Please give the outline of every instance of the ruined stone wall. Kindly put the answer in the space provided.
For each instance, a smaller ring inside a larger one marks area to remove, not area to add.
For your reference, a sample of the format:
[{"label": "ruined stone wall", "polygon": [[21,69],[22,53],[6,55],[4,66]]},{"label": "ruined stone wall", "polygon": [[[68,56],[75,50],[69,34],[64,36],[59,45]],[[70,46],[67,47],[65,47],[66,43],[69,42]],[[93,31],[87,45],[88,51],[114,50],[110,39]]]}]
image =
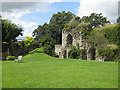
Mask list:
[{"label": "ruined stone wall", "polygon": [[71,35],[73,39],[72,43],[73,47],[74,45],[75,47],[78,42],[80,47],[82,50],[84,46],[85,48],[84,44],[84,41],[82,36],[82,32],[81,32],[74,34],[74,32],[72,32],[64,30],[63,32],[62,30],[62,46],[65,47],[67,43],[67,36],[70,34]]},{"label": "ruined stone wall", "polygon": [[80,32],[78,33],[76,33],[73,38],[73,44],[75,47],[78,42],[79,44],[80,49],[83,49],[84,47],[84,42],[83,44],[84,41],[82,35],[82,33]]},{"label": "ruined stone wall", "polygon": [[[94,47],[95,50],[92,49],[91,45],[90,45],[86,42],[84,41],[83,36],[83,32],[78,32],[77,30],[74,29],[70,30],[63,30],[62,33],[62,45],[55,45],[55,51],[59,56],[59,58],[68,58],[68,53],[71,49],[72,44],[74,46],[78,45],[76,44],[79,43],[79,46],[81,50],[86,50],[86,56],[87,60],[99,60],[97,59],[101,60],[101,58],[96,58],[96,50]],[[71,36],[72,38],[72,42],[69,46],[68,43],[69,41],[68,36]],[[81,59],[83,59],[82,56]]]},{"label": "ruined stone wall", "polygon": [[71,49],[71,47],[66,47],[67,57],[68,59],[68,53]]},{"label": "ruined stone wall", "polygon": [[55,52],[59,55],[60,52],[62,52],[62,46],[60,45],[55,45]]},{"label": "ruined stone wall", "polygon": [[66,47],[67,43],[67,37],[70,33],[71,36],[72,34],[68,31],[63,30],[62,33],[62,47]]}]

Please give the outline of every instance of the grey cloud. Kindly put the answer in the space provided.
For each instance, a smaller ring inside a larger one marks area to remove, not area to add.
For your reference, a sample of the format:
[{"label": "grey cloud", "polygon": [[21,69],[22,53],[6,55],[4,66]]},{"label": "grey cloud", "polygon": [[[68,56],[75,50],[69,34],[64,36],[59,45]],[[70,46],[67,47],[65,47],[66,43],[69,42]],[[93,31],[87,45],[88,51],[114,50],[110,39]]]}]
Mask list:
[{"label": "grey cloud", "polygon": [[[2,12],[12,12],[13,10],[25,10],[26,9],[30,10],[31,9],[37,6],[41,7],[41,6],[43,7],[47,5],[45,3],[42,3],[42,2],[39,3],[38,2],[4,2],[2,3]],[[38,5],[38,4],[40,4]],[[40,6],[39,5],[40,5]]]}]

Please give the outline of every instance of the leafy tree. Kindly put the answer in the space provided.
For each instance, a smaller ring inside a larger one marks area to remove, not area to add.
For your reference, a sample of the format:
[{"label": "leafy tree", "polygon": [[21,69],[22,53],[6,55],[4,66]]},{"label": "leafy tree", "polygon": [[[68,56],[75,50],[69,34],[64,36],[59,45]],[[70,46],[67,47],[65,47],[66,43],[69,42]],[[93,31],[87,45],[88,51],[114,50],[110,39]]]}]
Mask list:
[{"label": "leafy tree", "polygon": [[75,34],[81,32],[84,39],[87,39],[88,36],[93,29],[90,23],[89,22],[87,23],[79,23],[81,22],[79,17],[75,17],[72,19],[67,23],[66,23],[64,28],[63,31],[65,30],[69,31],[73,30],[77,30],[75,32]]},{"label": "leafy tree", "polygon": [[62,30],[67,22],[72,19],[75,15],[70,12],[67,12],[67,13],[64,11],[60,12],[56,13],[58,14],[53,14],[48,25],[46,22],[43,26],[39,25],[38,28],[33,31],[33,36],[35,36],[35,40],[39,42],[41,41],[41,38],[45,37],[43,36],[48,36],[48,35],[55,40],[57,44],[61,44],[62,42]]},{"label": "leafy tree", "polygon": [[34,44],[34,38],[30,37],[25,37],[27,38],[23,41],[25,46],[24,49],[27,54],[30,50],[31,52],[32,47],[33,49],[32,45]]},{"label": "leafy tree", "polygon": [[117,41],[118,41],[117,44],[119,47],[120,50],[120,24],[118,24],[118,28],[117,29],[118,33],[117,36],[118,34],[117,38],[118,36]]},{"label": "leafy tree", "polygon": [[67,22],[72,19],[75,15],[72,13],[68,11],[67,13],[64,11],[60,12],[56,13],[58,14],[53,14],[52,18],[50,20],[50,24],[54,24],[56,26],[54,26],[56,33],[51,33],[55,35],[52,37],[55,39],[57,44],[61,44],[62,42],[62,30]]},{"label": "leafy tree", "polygon": [[9,20],[3,19],[1,19],[2,29],[2,42],[7,42],[9,44],[11,52],[12,52],[12,56],[13,55],[15,54],[15,50],[13,44],[14,41],[16,41],[16,37],[19,37],[17,36],[22,35],[23,28],[22,27],[17,25],[13,23]]},{"label": "leafy tree", "polygon": [[90,22],[93,27],[99,27],[105,25],[103,24],[107,24],[111,22],[107,20],[107,17],[103,17],[101,12],[100,14],[93,13],[89,16],[84,16],[81,21],[84,22]]},{"label": "leafy tree", "polygon": [[26,47],[28,47],[34,44],[34,39],[31,37],[26,37],[26,39],[24,41]]},{"label": "leafy tree", "polygon": [[99,48],[103,48],[107,46],[108,42],[108,41],[104,36],[103,34],[95,30],[93,30],[86,40],[86,41],[94,47]]},{"label": "leafy tree", "polygon": [[49,37],[48,35],[47,37],[45,37],[43,38],[41,43],[42,43],[44,53],[45,53],[51,56],[56,56],[56,54],[54,50],[55,40],[54,39]]},{"label": "leafy tree", "polygon": [[48,24],[46,23],[44,23],[43,26],[39,25],[38,28],[33,31],[33,36],[35,37],[35,41],[38,42],[40,42],[43,37],[44,39],[44,37],[49,35],[48,32],[47,28]]},{"label": "leafy tree", "polygon": [[55,41],[55,40],[49,36],[45,36],[47,37],[44,37],[41,41],[42,46],[44,47],[45,45],[49,45],[53,46],[54,49]]},{"label": "leafy tree", "polygon": [[78,24],[76,27],[76,29],[77,29],[81,32],[83,32],[83,35],[82,35],[84,39],[87,39],[91,32],[92,30],[93,32],[93,29],[90,23],[80,23],[82,24]]},{"label": "leafy tree", "polygon": [[45,45],[43,48],[44,53],[45,53],[51,56],[56,57],[57,55],[51,45]]},{"label": "leafy tree", "polygon": [[109,47],[102,49],[98,49],[98,54],[101,56],[105,56],[107,58],[104,60],[108,61],[112,61],[115,60],[115,56],[116,54],[115,50],[114,50]]},{"label": "leafy tree", "polygon": [[108,24],[110,25],[106,25],[101,28],[98,29],[100,33],[101,31],[102,33],[104,36],[104,37],[108,39],[109,43],[115,44],[119,45],[120,39],[120,35],[119,37],[120,33],[119,34],[120,31],[119,26],[116,24]]}]

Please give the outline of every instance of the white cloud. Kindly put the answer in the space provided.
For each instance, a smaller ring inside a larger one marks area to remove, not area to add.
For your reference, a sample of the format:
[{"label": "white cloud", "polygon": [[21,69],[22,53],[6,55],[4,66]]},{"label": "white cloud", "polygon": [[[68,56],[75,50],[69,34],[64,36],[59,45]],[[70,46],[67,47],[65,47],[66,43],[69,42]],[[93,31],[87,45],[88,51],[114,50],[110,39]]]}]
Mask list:
[{"label": "white cloud", "polygon": [[41,0],[4,0],[2,4],[2,17],[6,19],[7,18],[11,20],[15,23],[21,25],[23,27],[24,31],[23,34],[24,32],[24,37],[29,36],[31,36],[34,29],[37,28],[38,24],[39,23],[34,22],[30,21],[32,22],[28,22],[21,20],[21,17],[27,14],[29,14],[35,12],[40,12],[44,13],[49,11],[50,8],[48,6],[53,3],[56,2],[76,2],[80,0],[73,0],[75,1],[71,0],[45,0],[47,1]]},{"label": "white cloud", "polygon": [[32,36],[32,33],[35,28],[37,28],[38,24],[39,23],[34,22],[30,22],[22,21],[20,18],[26,14],[27,14],[31,13],[27,10],[23,11],[15,12],[17,11],[15,11],[11,13],[9,12],[3,12],[2,18],[3,17],[5,19],[9,19],[10,20],[14,23],[18,25],[22,26],[24,31],[23,32],[23,37],[30,36]]},{"label": "white cloud", "polygon": [[12,20],[17,19],[21,17],[26,14],[27,14],[31,13],[27,10],[21,11],[16,11],[16,10],[12,12],[3,12],[2,15],[3,18]]},{"label": "white cloud", "polygon": [[21,13],[20,13],[15,16],[14,17],[14,13],[8,14],[10,15],[8,17],[7,14],[8,16],[7,12],[5,15],[4,13],[6,20],[8,18],[14,23],[18,25],[22,26],[24,31],[23,32],[23,36],[21,37],[32,36],[32,34],[33,30],[37,28],[38,24],[39,23],[33,22],[28,22],[20,20],[21,15],[22,17]]},{"label": "white cloud", "polygon": [[30,3],[22,3],[24,2],[20,3],[22,2],[18,3],[11,2],[9,3],[4,3],[3,7],[2,18],[7,19],[9,19],[14,23],[18,25],[21,25],[22,26],[24,30],[23,33],[23,37],[19,37],[22,38],[28,36],[32,36],[32,34],[33,30],[37,28],[38,24],[38,23],[30,21],[30,22],[22,20],[21,21],[21,17],[27,14],[29,14],[35,12],[40,12],[44,13],[48,11],[50,9],[47,7],[48,3],[32,3],[34,4]]},{"label": "white cloud", "polygon": [[28,36],[32,36],[32,33],[35,28],[37,28],[38,24],[39,23],[33,22],[28,22],[22,21],[18,19],[16,20],[15,20],[12,22],[18,24],[22,26],[24,30],[23,32],[24,34],[23,33],[24,37]]},{"label": "white cloud", "polygon": [[118,1],[120,0],[80,0],[80,7],[79,7],[77,15],[81,17],[83,16],[87,16],[94,12],[97,13],[102,13],[105,17],[109,18],[107,19],[113,22],[115,22],[117,17],[118,17]]}]

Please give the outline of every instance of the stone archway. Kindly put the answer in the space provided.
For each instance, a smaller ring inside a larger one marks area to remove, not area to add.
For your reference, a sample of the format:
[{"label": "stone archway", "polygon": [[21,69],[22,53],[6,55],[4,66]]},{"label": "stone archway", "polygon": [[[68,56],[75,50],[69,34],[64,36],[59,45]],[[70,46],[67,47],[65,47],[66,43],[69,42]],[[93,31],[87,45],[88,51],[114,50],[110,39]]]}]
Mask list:
[{"label": "stone archway", "polygon": [[72,45],[73,39],[72,35],[70,34],[69,33],[66,40],[66,44],[69,45],[67,46]]},{"label": "stone archway", "polygon": [[93,58],[90,59],[95,60],[96,58],[95,59],[96,53],[96,49],[94,48],[92,48],[92,53],[91,57]]},{"label": "stone archway", "polygon": [[59,58],[62,58],[62,54],[63,53],[59,52]]},{"label": "stone archway", "polygon": [[95,59],[96,53],[96,49],[94,47],[90,47],[88,50],[87,55],[87,60],[95,60],[96,58]]}]

